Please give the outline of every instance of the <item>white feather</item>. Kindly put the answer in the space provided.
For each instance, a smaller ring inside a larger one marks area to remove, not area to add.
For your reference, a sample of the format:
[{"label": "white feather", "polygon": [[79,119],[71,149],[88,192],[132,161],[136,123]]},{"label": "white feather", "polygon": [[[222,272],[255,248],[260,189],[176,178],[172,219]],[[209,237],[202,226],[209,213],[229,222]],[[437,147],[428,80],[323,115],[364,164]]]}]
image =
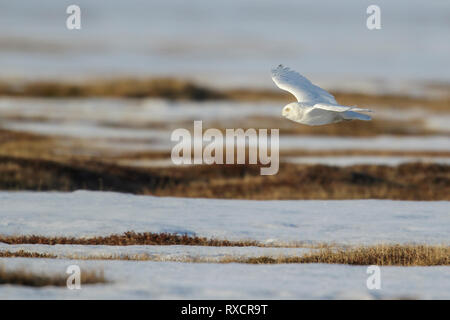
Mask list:
[{"label": "white feather", "polygon": [[298,73],[286,67],[280,65],[272,71],[272,79],[278,87],[291,93],[295,96],[298,101],[289,104],[283,108],[282,115],[291,120],[299,123],[314,126],[340,122],[346,120],[362,120],[367,121],[372,120],[370,116],[357,112],[372,112],[368,109],[364,109],[353,106],[345,106],[339,105],[333,96],[325,90],[311,83],[309,80]]},{"label": "white feather", "polygon": [[313,104],[322,102],[324,103],[337,104],[335,97],[325,90],[311,83],[309,80],[298,73],[280,64],[277,68],[272,70],[272,78],[278,87],[289,92],[295,96],[298,102],[307,102]]}]

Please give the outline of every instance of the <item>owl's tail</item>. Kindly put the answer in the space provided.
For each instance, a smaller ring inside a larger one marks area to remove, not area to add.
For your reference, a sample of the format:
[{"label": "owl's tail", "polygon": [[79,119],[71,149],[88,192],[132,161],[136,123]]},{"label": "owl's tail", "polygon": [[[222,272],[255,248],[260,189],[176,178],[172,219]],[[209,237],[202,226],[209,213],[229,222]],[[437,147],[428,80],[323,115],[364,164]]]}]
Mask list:
[{"label": "owl's tail", "polygon": [[345,120],[357,120],[370,121],[371,119],[372,118],[368,115],[352,111],[346,111],[342,113]]}]

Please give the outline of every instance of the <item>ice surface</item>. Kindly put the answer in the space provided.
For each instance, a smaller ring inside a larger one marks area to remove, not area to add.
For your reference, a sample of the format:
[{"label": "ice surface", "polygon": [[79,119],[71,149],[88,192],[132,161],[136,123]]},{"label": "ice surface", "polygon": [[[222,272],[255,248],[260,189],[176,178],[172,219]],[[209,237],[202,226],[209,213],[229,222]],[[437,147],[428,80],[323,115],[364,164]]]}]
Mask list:
[{"label": "ice surface", "polygon": [[79,259],[84,258],[119,257],[130,257],[143,256],[150,259],[161,261],[168,260],[170,261],[175,260],[180,261],[184,259],[193,259],[200,258],[204,260],[217,262],[221,259],[232,256],[237,258],[242,257],[248,257],[269,256],[273,257],[288,256],[299,256],[316,249],[302,248],[285,248],[263,247],[247,246],[249,247],[224,247],[173,245],[142,245],[120,246],[98,245],[53,245],[27,244],[11,245],[4,243],[0,243],[0,250],[15,252],[22,251],[56,255],[57,258],[75,258]]},{"label": "ice surface", "polygon": [[450,243],[449,230],[450,218],[448,201],[422,201],[362,200],[299,200],[265,201],[175,198],[144,196],[109,192],[77,191],[71,193],[49,192],[0,192],[0,234],[16,235],[27,234],[77,236],[105,235],[133,230],[137,232],[168,232],[238,240],[251,239],[263,242],[278,242],[282,243],[296,241],[349,243],[354,244],[369,244],[385,242],[406,243]]},{"label": "ice surface", "polygon": [[[24,235],[29,234],[79,236],[105,235],[131,230],[140,231],[185,233],[211,237],[233,239],[252,239],[267,243],[283,244],[295,241],[358,244],[393,243],[449,243],[449,201],[426,202],[375,200],[327,201],[258,201],[164,198],[105,192],[78,191],[70,193],[48,192],[0,192],[0,235]],[[0,285],[0,299],[248,299],[373,299],[396,298],[449,299],[450,267],[381,267],[381,290],[370,290],[366,288],[367,266],[311,264],[250,265],[240,264],[165,262],[187,258],[202,258],[214,262],[228,256],[261,256],[300,255],[310,250],[303,248],[215,247],[181,246],[148,246],[14,245],[0,244],[0,250],[16,251],[20,250],[55,254],[59,259],[25,258],[0,258],[0,265],[8,270],[21,269],[42,273],[64,275],[68,265],[78,264],[82,270],[103,270],[110,283],[85,286],[80,290],[50,287],[36,288],[8,285]],[[160,261],[76,260],[90,256],[127,255],[143,255],[156,258]]]},{"label": "ice surface", "polygon": [[7,269],[27,268],[26,270],[64,275],[67,267],[74,264],[79,265],[82,270],[103,270],[106,278],[113,282],[108,284],[88,285],[82,286],[81,290],[69,290],[65,287],[59,288],[46,287],[37,289],[33,288],[7,285],[0,286],[0,299],[216,299],[345,299],[349,298],[362,299],[403,298],[436,299],[450,299],[450,284],[449,267],[381,267],[381,290],[368,290],[366,284],[368,275],[366,266],[357,266],[314,264],[257,265],[239,264],[201,264],[170,262],[102,261],[91,261],[19,258],[11,259],[1,258],[0,263]]}]

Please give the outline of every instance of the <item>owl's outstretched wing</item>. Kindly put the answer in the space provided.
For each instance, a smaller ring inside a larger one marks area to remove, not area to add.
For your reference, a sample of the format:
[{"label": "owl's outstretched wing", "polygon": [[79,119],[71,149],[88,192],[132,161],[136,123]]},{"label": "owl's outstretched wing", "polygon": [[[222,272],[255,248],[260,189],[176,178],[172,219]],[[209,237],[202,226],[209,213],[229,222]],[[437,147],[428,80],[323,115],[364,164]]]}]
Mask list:
[{"label": "owl's outstretched wing", "polygon": [[335,97],[325,90],[311,83],[309,80],[298,73],[280,64],[278,67],[272,70],[272,78],[276,85],[280,88],[289,92],[294,95],[299,102],[307,102],[313,104],[320,103],[324,103],[337,104]]}]

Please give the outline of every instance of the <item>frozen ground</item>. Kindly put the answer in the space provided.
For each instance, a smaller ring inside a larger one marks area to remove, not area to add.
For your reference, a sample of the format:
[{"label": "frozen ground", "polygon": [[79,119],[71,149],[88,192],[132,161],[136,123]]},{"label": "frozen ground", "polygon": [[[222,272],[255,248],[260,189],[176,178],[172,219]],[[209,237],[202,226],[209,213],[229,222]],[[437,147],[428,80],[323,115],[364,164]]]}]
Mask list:
[{"label": "frozen ground", "polygon": [[385,242],[406,243],[449,243],[449,201],[424,201],[358,200],[324,201],[315,200],[257,201],[152,197],[108,192],[77,191],[70,193],[48,192],[0,192],[0,234],[26,234],[80,236],[105,235],[133,230],[137,232],[171,232],[193,234],[209,237],[241,240],[250,239],[266,242],[283,242],[302,241],[365,244]]},{"label": "frozen ground", "polygon": [[[62,123],[62,124],[31,122],[9,122],[0,126],[6,129],[30,132],[34,133],[67,137],[91,139],[94,138],[129,140],[121,145],[115,143],[111,145],[114,149],[114,144],[117,150],[121,150],[123,145],[124,150],[130,150],[134,144],[137,150],[145,151],[156,150],[164,150],[169,151],[179,142],[170,140],[172,131],[167,130],[149,129],[114,128],[97,126],[83,123],[73,124]],[[385,135],[373,137],[330,137],[299,135],[284,135],[279,138],[279,143],[280,149],[291,150],[295,149],[302,150],[338,150],[349,149],[372,150],[431,151],[448,151],[450,148],[450,142],[448,136],[395,136]],[[192,128],[194,124],[190,124],[187,128]]]},{"label": "frozen ground", "polygon": [[[192,101],[169,101],[162,99],[149,98],[140,100],[132,99],[90,98],[71,98],[60,99],[0,97],[0,119],[9,123],[19,119],[25,123],[44,119],[48,122],[63,124],[86,124],[99,126],[105,124],[112,126],[130,127],[143,126],[147,127],[176,124],[197,120],[225,122],[231,120],[235,122],[250,117],[270,117],[281,118],[281,109],[285,103],[281,102],[247,102],[213,101],[196,102]],[[384,119],[402,121],[417,121],[424,122],[424,127],[442,132],[448,132],[449,128],[450,117],[448,113],[436,113],[419,105],[413,108],[405,109],[380,107],[370,106],[375,112],[372,116],[376,119]]]},{"label": "frozen ground", "polygon": [[15,252],[22,251],[56,255],[57,258],[89,258],[108,257],[112,256],[117,257],[137,257],[142,256],[151,260],[166,261],[193,259],[200,258],[212,262],[217,262],[222,259],[230,256],[237,257],[247,257],[270,256],[275,258],[282,256],[298,256],[310,251],[313,249],[303,248],[284,248],[262,247],[222,247],[200,246],[172,245],[143,245],[121,246],[97,245],[45,245],[31,244],[9,245],[4,243],[0,243],[0,250]]},{"label": "frozen ground", "polygon": [[[77,191],[72,193],[44,192],[0,192],[0,235],[25,235],[30,234],[76,236],[106,235],[131,230],[140,231],[185,233],[217,238],[238,239],[254,239],[259,241],[280,244],[297,241],[357,244],[393,243],[449,243],[449,202],[420,202],[377,200],[328,201],[258,201],[164,198],[104,192]],[[103,270],[110,283],[97,285],[84,286],[78,291],[51,287],[35,288],[7,285],[0,286],[0,299],[256,299],[339,299],[343,298],[370,299],[408,298],[431,299],[448,299],[450,295],[450,267],[381,267],[381,290],[368,290],[366,286],[367,275],[365,266],[310,264],[253,265],[212,263],[228,256],[252,257],[259,256],[301,255],[310,249],[302,248],[218,247],[183,246],[142,246],[14,245],[0,244],[0,250],[16,251],[21,250],[54,254],[58,259],[1,258],[0,265],[7,269],[23,269],[41,273],[65,275],[66,267],[77,263],[82,270]],[[110,255],[123,256],[145,255],[159,261],[87,260],[73,260],[89,256],[106,256]],[[202,258],[210,263],[190,263],[178,262],[186,258]]]},{"label": "frozen ground", "polygon": [[[257,117],[281,119],[280,112],[282,104],[270,103],[210,102],[173,102],[157,99],[136,100],[132,99],[46,99],[0,98],[0,128],[77,139],[86,146],[114,153],[124,153],[132,151],[170,151],[177,142],[171,142],[171,134],[174,128],[185,128],[193,130],[193,120],[203,120],[204,127],[221,125],[228,128],[254,126],[258,124]],[[424,121],[423,128],[437,130],[438,134],[429,136],[403,136],[381,135],[373,137],[350,137],[291,135],[281,134],[280,139],[280,150],[336,150],[349,149],[372,150],[427,151],[450,151],[450,144],[447,134],[450,117],[446,114],[434,114],[424,109],[398,110],[381,108],[374,113],[374,118],[407,121]],[[280,125],[274,124],[274,128]]]},{"label": "frozen ground", "polygon": [[79,290],[46,287],[39,289],[6,285],[0,286],[0,299],[175,299],[344,299],[348,298],[363,299],[404,298],[435,299],[450,299],[450,284],[449,267],[381,267],[381,290],[367,290],[366,283],[368,275],[366,266],[356,266],[309,264],[260,265],[162,262],[108,261],[89,261],[16,258],[13,259],[0,259],[0,264],[7,269],[25,268],[33,271],[65,275],[66,268],[70,265],[77,264],[84,270],[104,270],[105,277],[113,282],[108,284],[84,286]]}]

